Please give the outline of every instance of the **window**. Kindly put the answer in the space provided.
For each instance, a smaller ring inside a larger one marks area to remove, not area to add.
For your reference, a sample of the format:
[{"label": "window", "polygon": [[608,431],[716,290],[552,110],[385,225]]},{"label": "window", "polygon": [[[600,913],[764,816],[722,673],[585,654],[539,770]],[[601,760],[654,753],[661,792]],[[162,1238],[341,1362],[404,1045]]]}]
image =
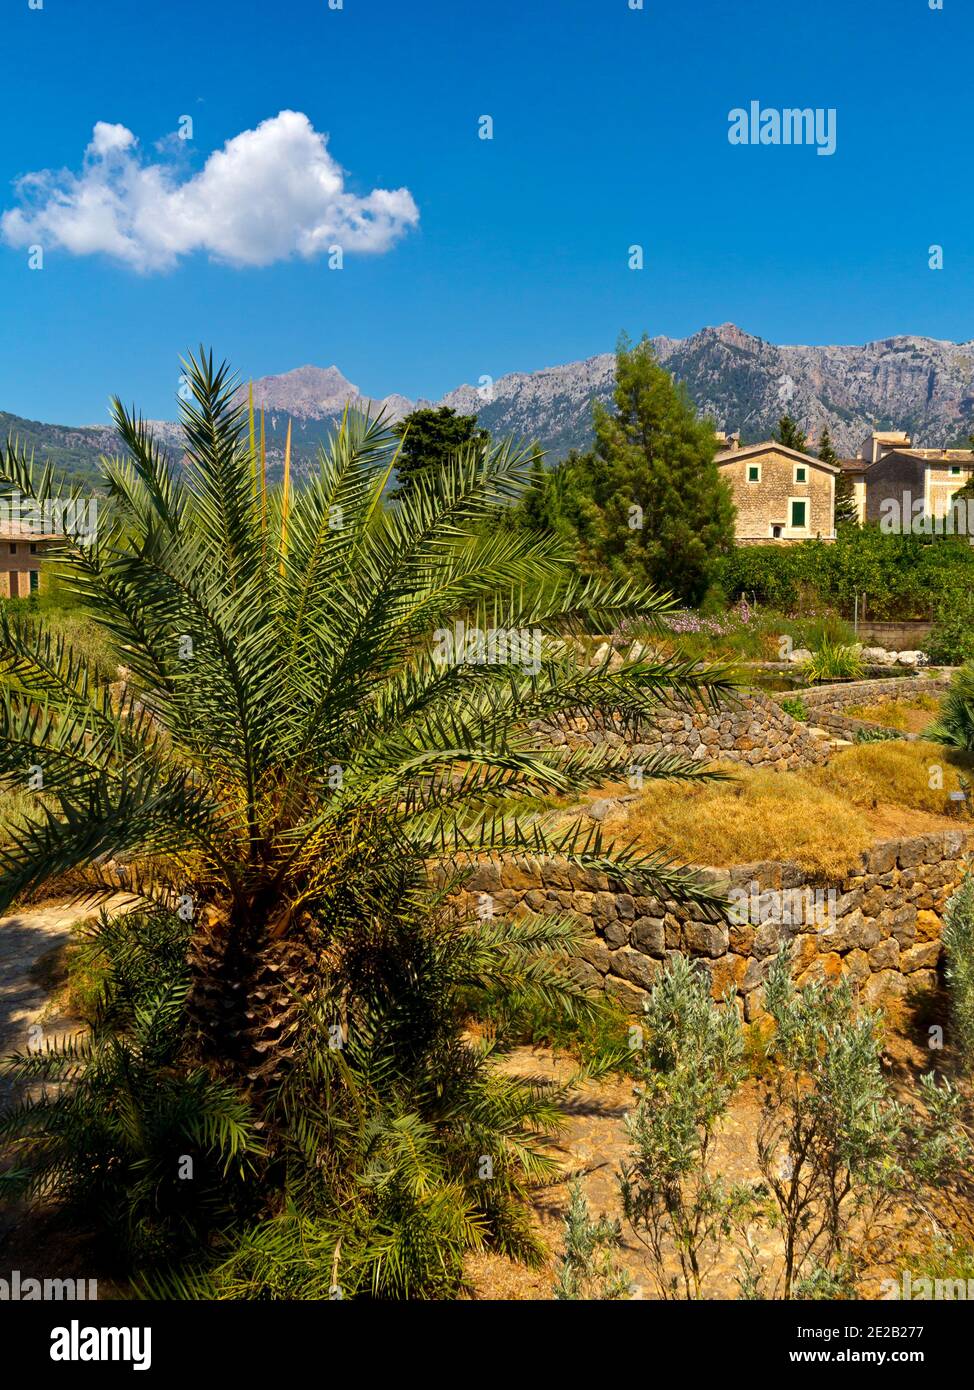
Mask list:
[{"label": "window", "polygon": [[790,525],[792,529],[805,529],[807,524],[807,501],[803,499],[790,499]]},{"label": "window", "polygon": [[37,554],[37,543],[30,543],[30,554]]},{"label": "window", "polygon": [[950,469],[950,475],[954,477],[960,477],[962,471],[960,465],[952,465]]},{"label": "window", "polygon": [[808,480],[807,477],[807,466],[803,465],[795,465],[794,476],[794,482],[797,484],[806,484]]},{"label": "window", "polygon": [[31,593],[37,592],[39,589],[39,582],[40,576],[38,571],[34,570],[29,572],[30,588]]},{"label": "window", "polygon": [[761,464],[749,464],[747,468],[747,482],[761,482]]},{"label": "window", "polygon": [[17,547],[16,543],[9,543],[9,552],[12,556],[17,554]]},{"label": "window", "polygon": [[771,528],[771,534],[773,539],[782,539],[783,527],[781,524],[773,524]]}]

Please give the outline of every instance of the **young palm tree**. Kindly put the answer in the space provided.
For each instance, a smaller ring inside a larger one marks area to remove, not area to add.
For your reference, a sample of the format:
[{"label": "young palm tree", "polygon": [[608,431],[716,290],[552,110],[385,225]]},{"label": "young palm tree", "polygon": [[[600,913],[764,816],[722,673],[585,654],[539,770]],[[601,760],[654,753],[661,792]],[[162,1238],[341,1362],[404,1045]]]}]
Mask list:
[{"label": "young palm tree", "polygon": [[[578,792],[620,775],[630,761],[625,749],[570,750],[547,743],[528,726],[554,717],[610,710],[631,721],[652,716],[661,699],[718,700],[730,684],[725,673],[662,660],[584,667],[547,640],[575,629],[604,630],[626,616],[659,619],[669,605],[654,592],[582,578],[555,541],[479,524],[528,483],[532,455],[506,445],[462,451],[434,487],[421,482],[396,506],[384,502],[397,444],[380,421],[348,414],[304,486],[269,488],[229,371],[202,352],[186,364],[192,398],[181,403],[186,453],[178,469],[166,460],[142,419],[114,401],[114,419],[129,457],[104,462],[106,497],[93,538],[63,536],[56,563],[60,579],[109,635],[125,667],[122,686],[98,686],[81,658],[28,617],[0,618],[0,772],[9,784],[41,767],[44,799],[33,818],[6,830],[0,854],[0,907],[70,869],[83,875],[93,895],[119,891],[176,904],[192,923],[190,1009],[196,1059],[251,1090],[285,1074],[307,1001],[325,989],[347,1028],[358,992],[378,989],[365,942],[384,931],[392,905],[423,900],[437,864],[455,866],[489,854],[564,852],[579,864],[629,876],[654,890],[707,900],[706,891],[660,855],[607,851],[596,833],[555,830],[553,816],[508,816],[505,802]],[[463,632],[544,633],[540,661],[490,662],[476,643],[454,642]],[[56,483],[13,446],[0,455],[0,481],[44,505],[56,494]],[[697,765],[661,755],[642,767],[644,776],[699,777]]]},{"label": "young palm tree", "polygon": [[954,673],[951,684],[943,698],[938,719],[925,735],[929,739],[963,753],[974,753],[974,663],[969,662]]}]

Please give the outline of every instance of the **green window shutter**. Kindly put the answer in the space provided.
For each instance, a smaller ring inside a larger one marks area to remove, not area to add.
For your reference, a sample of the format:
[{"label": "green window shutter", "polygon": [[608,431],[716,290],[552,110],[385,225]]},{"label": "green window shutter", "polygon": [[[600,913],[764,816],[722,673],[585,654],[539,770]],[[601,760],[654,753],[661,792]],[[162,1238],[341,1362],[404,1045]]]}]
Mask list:
[{"label": "green window shutter", "polygon": [[805,501],[796,501],[791,502],[791,527],[794,529],[803,529],[806,525],[806,521],[807,505]]}]

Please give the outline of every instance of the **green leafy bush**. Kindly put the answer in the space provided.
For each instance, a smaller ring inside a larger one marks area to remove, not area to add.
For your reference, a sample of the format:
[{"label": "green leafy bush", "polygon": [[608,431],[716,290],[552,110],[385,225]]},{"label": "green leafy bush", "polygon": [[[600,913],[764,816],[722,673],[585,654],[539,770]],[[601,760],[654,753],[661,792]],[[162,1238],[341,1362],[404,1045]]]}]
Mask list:
[{"label": "green leafy bush", "polygon": [[949,605],[974,587],[974,552],[963,537],[896,536],[883,533],[876,524],[860,528],[842,528],[835,542],[809,541],[790,546],[742,546],[718,562],[714,576],[732,601],[741,594],[784,611],[794,611],[800,606],[826,605],[852,617],[857,598],[861,617],[865,609],[874,620],[928,618],[939,604]]},{"label": "green leafy bush", "polygon": [[602,1218],[596,1222],[591,1219],[580,1179],[570,1185],[570,1200],[565,1220],[565,1245],[555,1286],[555,1299],[567,1301],[589,1300],[614,1301],[630,1298],[632,1291],[632,1277],[614,1261],[613,1253],[621,1244],[621,1227],[619,1222]]},{"label": "green leafy bush", "polygon": [[800,696],[784,698],[780,702],[781,708],[794,719],[801,722],[807,722],[810,717],[807,705]]},{"label": "green leafy bush", "polygon": [[676,957],[656,983],[644,1005],[646,1035],[637,1104],[626,1120],[632,1155],[622,1166],[621,1187],[625,1216],[649,1252],[660,1298],[699,1299],[735,1215],[748,1203],[747,1193],[728,1187],[712,1169],[716,1133],[745,1074],[743,1029],[735,1007],[720,1008],[711,998],[709,976],[684,957]]},{"label": "green leafy bush", "polygon": [[0,1116],[0,1140],[10,1144],[16,1160],[0,1177],[0,1194],[55,1197],[90,1223],[132,1262],[150,1266],[196,1249],[213,1232],[246,1210],[246,1179],[259,1169],[263,1148],[253,1114],[233,1088],[201,1067],[183,1066],[189,974],[185,961],[186,927],[175,915],[157,909],[101,920],[83,931],[82,952],[100,963],[103,978],[92,999],[89,1035],[16,1054],[7,1065],[8,1078],[25,1086],[46,1085],[43,1099],[29,1098]]},{"label": "green leafy bush", "polygon": [[974,659],[974,590],[967,588],[957,588],[941,598],[936,609],[933,628],[926,644],[926,650],[931,662],[944,665],[961,665]]},{"label": "green leafy bush", "polygon": [[902,739],[902,734],[894,729],[882,727],[862,729],[855,730],[853,741],[858,744],[876,743]]},{"label": "green leafy bush", "polygon": [[[961,1120],[962,1098],[948,1083],[938,1084],[931,1073],[921,1079],[922,1112],[914,1112],[897,1101],[882,1062],[883,1043],[879,1017],[859,1005],[849,979],[834,984],[818,981],[797,989],[791,974],[791,948],[786,942],[772,961],[765,984],[765,1004],[775,1027],[767,1048],[772,1063],[757,1138],[759,1164],[768,1196],[772,1225],[780,1231],[784,1246],[783,1267],[778,1282],[783,1298],[851,1296],[856,1276],[869,1260],[863,1235],[893,1217],[899,1205],[921,1211],[925,1186],[944,1186],[959,1177],[972,1151]],[[764,1274],[752,1263],[751,1286],[760,1288]]]},{"label": "green leafy bush", "polygon": [[945,955],[945,974],[950,999],[951,1019],[956,1052],[962,1067],[967,1071],[974,1069],[974,872],[969,872],[950,900],[945,913],[942,938]]},{"label": "green leafy bush", "polygon": [[763,1100],[755,1140],[759,1183],[731,1187],[714,1167],[714,1138],[746,1069],[742,1027],[732,1001],[723,1008],[711,999],[707,975],[680,957],[662,975],[644,1005],[648,1031],[638,1103],[627,1122],[633,1151],[620,1172],[625,1214],[649,1254],[661,1298],[702,1298],[722,1247],[731,1241],[741,1256],[739,1282],[742,1298],[841,1298],[855,1296],[857,1281],[874,1256],[873,1238],[897,1230],[904,1210],[932,1221],[927,1195],[962,1181],[972,1150],[963,1122],[963,1097],[948,1082],[938,1083],[932,1073],[921,1077],[917,1109],[901,1103],[884,1068],[881,1016],[860,1006],[849,978],[834,984],[821,980],[798,987],[792,977],[792,947],[785,941],[770,963],[763,987],[767,1017],[751,1050]]}]

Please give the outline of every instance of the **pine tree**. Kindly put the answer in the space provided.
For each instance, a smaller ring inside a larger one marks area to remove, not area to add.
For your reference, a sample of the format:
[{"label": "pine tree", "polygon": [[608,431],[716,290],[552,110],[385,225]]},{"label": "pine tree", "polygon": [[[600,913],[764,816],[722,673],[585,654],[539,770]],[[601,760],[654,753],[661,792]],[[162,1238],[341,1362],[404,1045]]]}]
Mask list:
[{"label": "pine tree", "polygon": [[[972,472],[965,483],[954,495],[962,498],[966,500],[974,500],[974,472]],[[974,433],[968,437],[968,447],[974,452]]]},{"label": "pine tree", "polygon": [[807,438],[806,434],[789,414],[785,414],[780,420],[774,438],[784,446],[800,452],[807,452]]},{"label": "pine tree", "polygon": [[560,502],[565,528],[574,533],[583,569],[637,582],[648,582],[689,602],[698,602],[705,593],[715,559],[733,547],[735,514],[731,492],[714,461],[718,444],[711,423],[699,420],[686,392],[656,360],[647,336],[634,347],[622,337],[616,354],[616,384],[612,409],[594,405],[594,451],[576,458]]},{"label": "pine tree", "polygon": [[443,472],[451,459],[467,446],[485,446],[490,442],[487,431],[477,428],[477,417],[473,415],[458,415],[451,407],[416,409],[394,426],[393,433],[403,441],[396,463],[397,486],[390,495],[395,498],[402,498],[409,495],[417,478],[426,474],[434,476]]},{"label": "pine tree", "polygon": [[[840,470],[835,479],[834,524],[836,531],[843,526],[859,526],[859,515],[852,482],[848,474]],[[827,426],[823,431],[819,445],[818,456],[822,462],[835,466],[839,466],[839,459],[831,440]]]}]

